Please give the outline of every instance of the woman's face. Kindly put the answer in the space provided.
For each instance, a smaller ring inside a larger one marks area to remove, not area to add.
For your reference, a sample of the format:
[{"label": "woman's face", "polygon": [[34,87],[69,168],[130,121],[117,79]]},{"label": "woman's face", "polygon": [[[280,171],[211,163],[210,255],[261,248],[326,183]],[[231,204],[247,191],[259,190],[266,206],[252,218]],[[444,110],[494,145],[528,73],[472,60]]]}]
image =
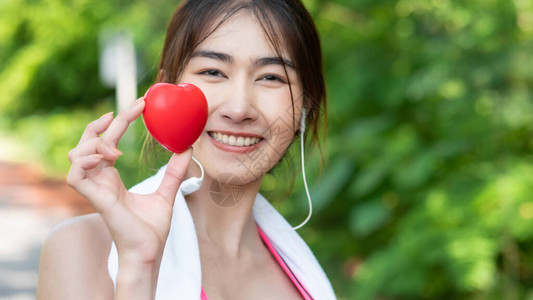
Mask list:
[{"label": "woman's face", "polygon": [[[183,72],[180,81],[196,85],[205,93],[209,107],[209,115],[205,130],[193,146],[193,154],[202,164],[207,176],[214,178],[231,177],[234,184],[245,184],[258,180],[278,162],[292,141],[296,129],[293,125],[293,115],[298,125],[302,106],[302,88],[290,58],[284,50],[282,56],[287,68],[287,77],[274,49],[256,18],[246,11],[241,11],[224,22],[221,26],[199,45]],[[288,83],[290,80],[294,101],[294,112]]]}]

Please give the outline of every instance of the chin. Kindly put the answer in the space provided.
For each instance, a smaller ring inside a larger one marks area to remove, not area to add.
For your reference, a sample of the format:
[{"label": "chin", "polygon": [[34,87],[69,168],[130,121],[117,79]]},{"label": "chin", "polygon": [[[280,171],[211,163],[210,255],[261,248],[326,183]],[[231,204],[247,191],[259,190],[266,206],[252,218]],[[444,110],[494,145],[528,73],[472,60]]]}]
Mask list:
[{"label": "chin", "polygon": [[256,182],[261,180],[265,172],[252,173],[243,166],[239,166],[238,163],[229,163],[227,164],[222,164],[215,166],[204,167],[206,170],[206,177],[209,181],[214,180],[229,184],[242,186],[247,185],[251,183]]}]

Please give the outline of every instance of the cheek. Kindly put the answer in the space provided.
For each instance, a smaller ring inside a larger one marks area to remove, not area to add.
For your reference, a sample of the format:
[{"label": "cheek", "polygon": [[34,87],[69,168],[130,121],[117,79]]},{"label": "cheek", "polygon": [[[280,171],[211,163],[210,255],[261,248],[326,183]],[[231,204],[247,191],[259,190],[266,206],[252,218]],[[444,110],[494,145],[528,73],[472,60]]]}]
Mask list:
[{"label": "cheek", "polygon": [[274,110],[281,110],[286,111],[292,107],[292,101],[290,91],[287,86],[287,88],[271,90],[264,91],[262,97],[261,102],[267,104]]},{"label": "cheek", "polygon": [[[273,135],[278,134],[283,131],[283,132],[288,131],[288,133],[284,133],[283,136],[286,140],[288,135],[292,141],[294,134],[299,128],[299,122],[302,110],[303,98],[301,95],[297,97],[292,98],[287,88],[287,91],[274,93],[262,101],[263,105],[261,110],[269,125],[269,130],[274,132]],[[298,92],[293,89],[293,93]]]},{"label": "cheek", "polygon": [[265,117],[269,124],[274,123],[275,120],[281,118],[285,120],[291,120],[295,110],[296,111],[300,111],[299,107],[301,107],[301,97],[296,97],[292,98],[288,88],[269,91],[260,91],[261,96],[257,100],[257,105],[259,109]]}]

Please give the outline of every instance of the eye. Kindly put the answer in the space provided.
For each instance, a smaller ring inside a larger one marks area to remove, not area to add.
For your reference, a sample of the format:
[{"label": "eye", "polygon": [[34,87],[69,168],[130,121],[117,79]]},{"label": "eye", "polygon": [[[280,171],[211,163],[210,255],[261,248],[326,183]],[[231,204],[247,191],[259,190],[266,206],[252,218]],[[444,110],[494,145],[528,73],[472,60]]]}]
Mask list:
[{"label": "eye", "polygon": [[210,70],[206,70],[199,73],[200,74],[216,77],[224,77],[224,76],[220,71],[212,69],[208,69]]},{"label": "eye", "polygon": [[286,81],[275,75],[267,74],[269,75],[265,75],[262,79],[262,80],[269,81],[277,81],[282,83],[286,83]]}]

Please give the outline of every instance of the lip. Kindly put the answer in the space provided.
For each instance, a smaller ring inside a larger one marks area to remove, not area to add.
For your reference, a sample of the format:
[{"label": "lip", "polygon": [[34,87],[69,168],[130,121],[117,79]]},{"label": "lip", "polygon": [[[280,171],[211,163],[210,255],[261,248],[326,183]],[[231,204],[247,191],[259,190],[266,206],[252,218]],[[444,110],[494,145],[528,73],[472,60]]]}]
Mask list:
[{"label": "lip", "polygon": [[[241,154],[247,153],[255,150],[264,142],[264,138],[257,134],[240,132],[239,133],[227,131],[220,131],[206,131],[206,135],[208,136],[210,141],[218,148],[223,151],[236,153]],[[208,132],[216,132],[229,135],[248,137],[256,137],[261,138],[259,142],[253,145],[249,146],[232,146],[218,141],[211,136]]]}]

